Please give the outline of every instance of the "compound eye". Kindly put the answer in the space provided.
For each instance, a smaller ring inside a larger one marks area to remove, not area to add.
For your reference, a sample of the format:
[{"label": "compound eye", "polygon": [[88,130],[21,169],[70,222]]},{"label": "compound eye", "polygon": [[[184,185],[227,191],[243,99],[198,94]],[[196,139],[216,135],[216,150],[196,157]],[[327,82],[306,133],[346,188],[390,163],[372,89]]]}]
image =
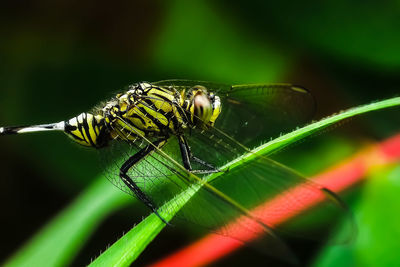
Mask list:
[{"label": "compound eye", "polygon": [[212,114],[212,104],[208,96],[204,94],[200,93],[202,94],[197,94],[194,98],[193,102],[194,106],[194,112],[197,117],[201,119],[202,123],[203,122],[207,124]]}]

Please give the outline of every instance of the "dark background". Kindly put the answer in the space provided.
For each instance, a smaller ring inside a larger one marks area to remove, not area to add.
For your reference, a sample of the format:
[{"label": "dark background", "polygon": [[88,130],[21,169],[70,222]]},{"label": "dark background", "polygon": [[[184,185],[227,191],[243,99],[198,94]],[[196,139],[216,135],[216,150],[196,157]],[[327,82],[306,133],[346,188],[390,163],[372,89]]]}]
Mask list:
[{"label": "dark background", "polygon": [[[398,1],[310,1],[306,2],[292,1],[133,1],[119,2],[99,1],[40,1],[1,1],[0,6],[0,125],[21,125],[62,121],[88,110],[99,102],[112,96],[127,84],[140,81],[153,81],[172,78],[207,80],[232,83],[273,82],[289,82],[305,86],[313,92],[318,103],[317,119],[350,107],[399,95],[400,69],[400,5]],[[90,183],[100,171],[96,152],[75,145],[60,133],[44,133],[20,136],[2,137],[0,141],[1,235],[2,242],[1,259],[7,258]],[[341,128],[293,149],[293,153],[316,150],[338,160],[364,144],[390,137],[399,130],[400,115],[392,110],[372,114],[349,122]],[[145,214],[143,208],[136,206],[122,210],[106,221],[73,263],[79,265],[88,264],[91,258],[126,231]],[[155,260],[172,243],[178,246],[184,243],[185,234],[175,229],[160,236],[139,259],[140,265]],[[305,172],[320,169],[323,164],[313,161],[310,166],[301,166]],[[241,252],[229,263],[246,261],[251,254]],[[281,156],[283,161],[296,165],[289,152]],[[332,149],[335,141],[344,146],[342,154]],[[314,254],[304,250],[306,262]],[[360,192],[352,194],[354,198],[360,198]]]}]

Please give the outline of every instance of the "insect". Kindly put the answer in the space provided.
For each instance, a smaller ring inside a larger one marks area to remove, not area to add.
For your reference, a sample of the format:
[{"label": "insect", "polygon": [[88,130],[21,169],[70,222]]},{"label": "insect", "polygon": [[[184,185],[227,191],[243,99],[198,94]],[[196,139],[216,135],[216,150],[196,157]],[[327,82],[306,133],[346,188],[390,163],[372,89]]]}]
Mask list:
[{"label": "insect", "polygon": [[[314,100],[311,94],[303,88],[289,84],[268,84],[228,85],[208,82],[184,80],[168,80],[152,83],[142,82],[128,86],[124,92],[118,94],[110,100],[95,107],[92,111],[83,113],[68,120],[55,123],[38,125],[0,128],[0,135],[6,135],[44,131],[63,131],[74,141],[84,146],[99,149],[103,162],[112,164],[107,168],[107,177],[117,187],[139,199],[164,222],[168,224],[160,212],[170,212],[162,209],[164,202],[173,200],[179,194],[186,193],[194,195],[178,215],[184,219],[212,229],[218,229],[220,233],[239,239],[235,232],[227,227],[228,223],[239,216],[245,216],[250,223],[243,223],[243,228],[251,232],[255,224],[272,238],[271,247],[278,247],[271,253],[289,254],[287,247],[274,232],[279,226],[265,224],[260,216],[248,211],[272,196],[285,192],[295,186],[301,185],[305,190],[304,198],[288,196],[285,210],[296,210],[307,197],[315,195],[322,196],[331,208],[343,210],[341,200],[332,192],[304,178],[295,172],[265,157],[253,152],[248,148],[262,143],[273,131],[276,125],[284,125],[291,121],[305,120],[314,110]],[[236,170],[231,170],[223,165],[246,153],[252,153],[257,158],[248,164],[243,164],[240,177],[235,177]],[[215,173],[220,176],[209,184],[206,177]],[[286,212],[277,209],[275,213]],[[244,196],[244,200],[236,201]],[[176,205],[180,205],[177,199]]]}]

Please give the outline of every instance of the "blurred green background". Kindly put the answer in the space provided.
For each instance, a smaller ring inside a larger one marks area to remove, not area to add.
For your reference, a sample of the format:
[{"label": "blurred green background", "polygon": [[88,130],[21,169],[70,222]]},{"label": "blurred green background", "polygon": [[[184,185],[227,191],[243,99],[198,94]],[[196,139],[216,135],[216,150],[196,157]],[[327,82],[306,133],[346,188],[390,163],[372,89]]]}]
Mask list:
[{"label": "blurred green background", "polygon": [[[88,110],[99,102],[112,96],[128,83],[178,78],[217,81],[230,83],[289,82],[302,85],[310,89],[316,97],[318,108],[315,120],[346,108],[398,95],[400,91],[400,1],[307,1],[205,1],[195,0],[110,2],[106,1],[39,1],[2,1],[0,11],[0,126],[21,125],[61,121]],[[1,260],[5,260],[56,214],[75,198],[101,172],[96,152],[77,146],[60,133],[43,133],[20,136],[2,137],[0,141],[1,195],[0,208],[2,212],[0,232],[2,245]],[[380,186],[361,185],[346,198],[351,204],[359,221],[361,244],[357,242],[350,248],[332,252],[331,259],[346,265],[374,263],[383,258],[390,264],[398,264],[398,231],[400,199],[396,189],[400,180],[398,167],[374,175],[382,179],[370,179]],[[312,174],[329,166],[349,155],[364,145],[391,136],[400,130],[399,109],[369,114],[281,153],[276,157],[306,174]],[[73,261],[74,266],[86,264],[148,213],[141,205],[135,204],[118,211],[104,221]],[[140,257],[137,264],[146,264],[184,244],[190,234],[178,229],[171,229],[162,233]],[[259,258],[251,251],[244,251],[221,262],[227,264],[238,264]],[[301,251],[305,262],[311,262],[318,248]],[[368,238],[363,235],[363,230],[368,232]]]}]

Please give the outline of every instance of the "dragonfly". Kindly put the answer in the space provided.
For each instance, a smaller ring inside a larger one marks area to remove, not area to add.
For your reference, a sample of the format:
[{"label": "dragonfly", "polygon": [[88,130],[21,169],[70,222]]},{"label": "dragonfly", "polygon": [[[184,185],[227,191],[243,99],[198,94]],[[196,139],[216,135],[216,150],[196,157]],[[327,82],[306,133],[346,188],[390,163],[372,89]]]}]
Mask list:
[{"label": "dragonfly", "polygon": [[[201,81],[183,80],[166,80],[155,82],[142,82],[130,85],[111,99],[98,105],[88,112],[84,112],[68,120],[55,123],[25,126],[0,127],[0,135],[6,135],[45,131],[62,131],[76,143],[98,150],[108,179],[121,190],[137,198],[165,223],[170,224],[163,214],[172,213],[171,206],[164,208],[167,201],[181,205],[177,196],[189,193],[190,199],[180,210],[176,216],[221,234],[240,240],[240,236],[228,225],[231,221],[244,216],[240,227],[250,233],[261,230],[268,238],[267,253],[283,258],[293,257],[291,251],[277,233],[287,231],[284,227],[265,222],[262,215],[251,212],[252,208],[277,195],[286,193],[286,207],[269,210],[271,215],[294,211],[311,196],[323,197],[324,206],[344,214],[347,209],[338,196],[330,190],[303,177],[295,171],[251,150],[282,129],[288,130],[293,124],[307,120],[315,111],[315,101],[311,93],[303,87],[285,83],[233,85]],[[245,154],[251,154],[256,159],[235,169],[231,169],[225,165]],[[294,186],[302,186],[304,193],[302,197],[288,193]],[[210,182],[207,178],[216,174],[217,178]]]}]

